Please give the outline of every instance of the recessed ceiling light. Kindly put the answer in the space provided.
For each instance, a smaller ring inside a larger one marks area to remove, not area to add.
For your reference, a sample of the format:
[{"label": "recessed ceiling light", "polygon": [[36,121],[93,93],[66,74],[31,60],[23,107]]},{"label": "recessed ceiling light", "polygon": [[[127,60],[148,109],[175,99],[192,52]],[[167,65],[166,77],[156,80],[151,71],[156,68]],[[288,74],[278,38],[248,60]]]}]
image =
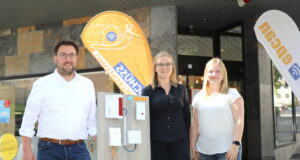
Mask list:
[{"label": "recessed ceiling light", "polygon": [[189,29],[190,33],[194,33],[194,26],[190,24],[188,27],[189,27]]},{"label": "recessed ceiling light", "polygon": [[209,20],[205,17],[201,19],[203,20],[201,21],[205,21],[205,22]]}]

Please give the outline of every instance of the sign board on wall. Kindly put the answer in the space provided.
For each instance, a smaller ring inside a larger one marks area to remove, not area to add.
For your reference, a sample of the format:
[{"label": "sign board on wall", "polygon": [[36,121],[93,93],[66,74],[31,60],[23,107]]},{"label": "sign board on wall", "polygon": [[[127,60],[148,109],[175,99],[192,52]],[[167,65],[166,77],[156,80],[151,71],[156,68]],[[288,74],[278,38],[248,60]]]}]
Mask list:
[{"label": "sign board on wall", "polygon": [[11,107],[10,103],[10,100],[0,100],[0,123],[9,123],[10,117],[10,105]]}]

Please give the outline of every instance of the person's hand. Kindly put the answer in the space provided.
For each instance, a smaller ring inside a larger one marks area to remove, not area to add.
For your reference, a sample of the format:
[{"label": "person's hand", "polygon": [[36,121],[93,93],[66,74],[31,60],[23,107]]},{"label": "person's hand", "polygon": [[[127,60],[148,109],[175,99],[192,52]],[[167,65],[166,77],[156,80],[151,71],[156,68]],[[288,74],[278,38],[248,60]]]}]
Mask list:
[{"label": "person's hand", "polygon": [[23,153],[22,160],[36,160],[36,159],[32,150],[23,150]]},{"label": "person's hand", "polygon": [[191,147],[192,158],[195,160],[200,160],[200,154],[196,149],[196,147]]},{"label": "person's hand", "polygon": [[226,160],[236,160],[237,158],[239,147],[238,145],[232,144],[230,149],[226,154]]}]

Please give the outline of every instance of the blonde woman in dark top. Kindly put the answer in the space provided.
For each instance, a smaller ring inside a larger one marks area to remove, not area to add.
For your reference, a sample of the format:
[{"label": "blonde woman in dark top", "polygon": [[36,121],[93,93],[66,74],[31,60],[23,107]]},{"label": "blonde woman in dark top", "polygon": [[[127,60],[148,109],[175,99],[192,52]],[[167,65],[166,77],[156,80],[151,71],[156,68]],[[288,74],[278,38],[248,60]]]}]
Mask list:
[{"label": "blonde woman in dark top", "polygon": [[176,75],[176,71],[173,59],[169,53],[163,51],[154,56],[153,77],[153,82],[148,86],[143,89],[142,95],[149,96],[150,106],[150,120],[151,142],[151,154],[152,160],[190,160],[189,143],[190,113],[189,102],[188,98],[187,89],[182,85],[177,83]]}]

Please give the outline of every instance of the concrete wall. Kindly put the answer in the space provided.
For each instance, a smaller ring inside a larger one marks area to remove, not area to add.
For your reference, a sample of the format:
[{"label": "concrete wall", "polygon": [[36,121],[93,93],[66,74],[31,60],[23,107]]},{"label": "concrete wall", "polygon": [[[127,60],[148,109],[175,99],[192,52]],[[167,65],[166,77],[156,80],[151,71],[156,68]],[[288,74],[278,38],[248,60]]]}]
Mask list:
[{"label": "concrete wall", "polygon": [[172,6],[162,6],[160,7],[153,7],[151,8],[150,17],[150,44],[153,56],[157,54],[158,52],[163,50],[168,52],[173,56],[174,60],[174,61],[177,65],[177,58],[178,56],[176,51],[177,33],[177,12],[176,7]]},{"label": "concrete wall", "polygon": [[297,154],[299,155],[300,151],[299,149],[300,143],[299,138],[300,140],[300,134],[296,134],[296,143],[287,145],[283,147],[279,147],[275,149],[275,152],[276,160],[287,160],[292,156],[290,155]]},{"label": "concrete wall", "polygon": [[273,123],[274,125],[273,116],[273,106],[272,101],[273,97],[272,90],[272,76],[271,61],[263,47],[260,45],[258,45],[258,51],[259,73],[259,83],[260,93],[259,91],[261,101],[260,102],[260,111],[261,135],[261,142],[262,148],[261,152],[262,154],[262,158],[265,160],[273,160],[275,155],[274,148],[275,144],[274,139],[274,132]]}]

